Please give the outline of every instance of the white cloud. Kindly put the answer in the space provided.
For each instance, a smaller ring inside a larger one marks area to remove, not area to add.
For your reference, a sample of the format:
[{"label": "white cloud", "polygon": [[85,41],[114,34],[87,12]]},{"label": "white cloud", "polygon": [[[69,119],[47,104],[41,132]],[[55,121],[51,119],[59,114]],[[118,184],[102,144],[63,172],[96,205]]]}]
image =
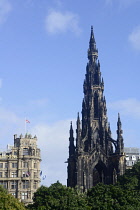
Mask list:
[{"label": "white cloud", "polygon": [[[31,132],[36,134],[38,138],[38,145],[41,150],[41,159],[42,157],[41,170],[43,171],[43,175],[47,176],[46,180],[42,181],[42,184],[47,185],[47,186],[57,181],[58,180],[62,183],[66,185],[67,175],[67,164],[63,162],[67,161],[68,156],[69,136],[70,120],[64,120],[55,123],[51,125],[43,124],[39,124],[35,126],[32,130],[33,131]],[[75,122],[75,120],[72,121]]]},{"label": "white cloud", "polygon": [[24,132],[25,127],[25,123],[24,119],[21,118],[14,113],[14,112],[7,108],[0,106],[0,137],[1,144],[0,147],[6,147],[7,144],[12,144],[13,146],[13,136],[14,134]]},{"label": "white cloud", "polygon": [[46,18],[45,27],[46,25],[46,31],[51,34],[62,33],[66,33],[64,32],[70,31],[78,35],[81,33],[81,30],[79,26],[79,19],[78,15],[75,14],[70,12],[65,12],[63,13],[58,11],[52,10],[50,10]]},{"label": "white cloud", "polygon": [[119,110],[117,111],[121,113],[121,115],[125,115],[129,116],[128,115],[135,118],[140,118],[140,101],[136,100],[138,99],[133,98],[129,98],[129,99],[117,101],[116,102],[108,103],[108,107],[113,110]]},{"label": "white cloud", "polygon": [[140,50],[140,26],[137,26],[131,33],[128,38],[134,49]]},{"label": "white cloud", "polygon": [[12,8],[11,5],[8,0],[0,0],[0,23],[1,25],[4,21],[5,23],[6,18],[7,20],[8,15]]},{"label": "white cloud", "polygon": [[14,123],[18,123],[19,121],[19,119],[14,112],[11,111],[2,107],[0,107],[0,120],[1,122]]}]

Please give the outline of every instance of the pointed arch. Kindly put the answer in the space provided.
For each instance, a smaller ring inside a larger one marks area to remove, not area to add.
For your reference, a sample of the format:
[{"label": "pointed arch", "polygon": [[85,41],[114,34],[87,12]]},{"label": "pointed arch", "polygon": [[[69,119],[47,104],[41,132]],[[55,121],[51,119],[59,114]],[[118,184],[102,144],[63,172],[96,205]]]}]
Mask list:
[{"label": "pointed arch", "polygon": [[107,169],[104,163],[100,160],[92,167],[92,185],[94,186],[99,183],[101,182],[105,184],[106,184],[107,170]]}]

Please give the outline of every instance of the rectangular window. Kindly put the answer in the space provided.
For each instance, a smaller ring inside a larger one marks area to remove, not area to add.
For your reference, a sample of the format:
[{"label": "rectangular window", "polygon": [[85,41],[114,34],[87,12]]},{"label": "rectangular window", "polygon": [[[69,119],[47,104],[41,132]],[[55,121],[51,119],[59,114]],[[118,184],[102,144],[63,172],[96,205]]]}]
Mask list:
[{"label": "rectangular window", "polygon": [[29,149],[27,148],[23,148],[23,155],[29,155]]},{"label": "rectangular window", "polygon": [[8,177],[8,172],[4,172],[4,177]]},{"label": "rectangular window", "polygon": [[7,188],[7,182],[5,180],[3,186],[6,190]]},{"label": "rectangular window", "polygon": [[17,187],[17,181],[12,181],[11,184],[11,189],[16,189]]},{"label": "rectangular window", "polygon": [[132,155],[132,160],[136,160],[136,156],[134,155]]},{"label": "rectangular window", "polygon": [[34,163],[34,168],[37,168],[37,163]]},{"label": "rectangular window", "polygon": [[0,168],[3,168],[3,163],[0,163]]},{"label": "rectangular window", "polygon": [[37,172],[34,172],[34,178],[37,178]]},{"label": "rectangular window", "polygon": [[0,172],[0,179],[2,176],[2,172]]},{"label": "rectangular window", "polygon": [[23,165],[24,168],[28,168],[28,162],[24,162]]},{"label": "rectangular window", "polygon": [[12,168],[17,168],[17,163],[12,163]]},{"label": "rectangular window", "polygon": [[132,162],[130,160],[129,162],[129,166],[132,166]]},{"label": "rectangular window", "polygon": [[7,181],[0,181],[0,185],[2,185],[6,190],[7,188]]},{"label": "rectangular window", "polygon": [[22,200],[24,200],[28,198],[28,193],[27,192],[23,192],[22,195]]},{"label": "rectangular window", "polygon": [[8,163],[5,163],[5,168],[8,168]]},{"label": "rectangular window", "polygon": [[15,172],[12,172],[11,176],[14,178],[15,177],[17,177],[17,171],[13,171]]},{"label": "rectangular window", "polygon": [[14,155],[16,156],[17,155],[17,151],[14,151]]},{"label": "rectangular window", "polygon": [[33,188],[36,189],[37,189],[37,182],[35,181],[33,185]]},{"label": "rectangular window", "polygon": [[26,180],[22,182],[22,188],[25,189],[29,188],[29,181],[26,181]]}]

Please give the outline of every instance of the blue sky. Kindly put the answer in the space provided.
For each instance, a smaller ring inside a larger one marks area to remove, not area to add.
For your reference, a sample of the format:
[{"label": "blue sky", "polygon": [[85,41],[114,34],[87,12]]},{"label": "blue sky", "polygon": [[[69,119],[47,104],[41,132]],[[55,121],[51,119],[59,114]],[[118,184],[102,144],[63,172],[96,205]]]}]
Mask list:
[{"label": "blue sky", "polygon": [[117,114],[120,113],[124,135],[125,146],[140,147],[140,81],[140,15],[139,11],[140,5],[140,0],[91,0],[87,1],[59,0],[0,0],[0,149],[4,150],[7,144],[13,144],[13,135],[24,133],[24,122],[25,116],[31,122],[28,126],[28,132],[38,137],[38,145],[41,149],[42,153],[42,162],[41,167],[43,174],[48,177],[41,183],[48,186],[58,180],[66,185],[67,174],[65,161],[68,159],[68,143],[70,121],[72,120],[74,127],[78,111],[81,112],[83,93],[83,83],[85,72],[91,25],[93,25],[96,42],[99,53],[99,58],[101,66],[101,70],[105,85],[105,90],[104,94],[107,100],[108,118],[111,125],[112,133],[115,140],[116,132]]}]

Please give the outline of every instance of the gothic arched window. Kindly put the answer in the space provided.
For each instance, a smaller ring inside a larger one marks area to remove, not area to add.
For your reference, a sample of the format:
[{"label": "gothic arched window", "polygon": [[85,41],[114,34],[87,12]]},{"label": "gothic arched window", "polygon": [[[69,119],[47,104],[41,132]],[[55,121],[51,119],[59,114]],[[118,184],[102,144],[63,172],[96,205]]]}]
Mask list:
[{"label": "gothic arched window", "polygon": [[99,85],[99,77],[97,73],[95,73],[94,76],[94,83],[95,85]]},{"label": "gothic arched window", "polygon": [[99,113],[98,102],[98,95],[95,91],[94,98],[94,118],[98,118],[99,117]]}]

